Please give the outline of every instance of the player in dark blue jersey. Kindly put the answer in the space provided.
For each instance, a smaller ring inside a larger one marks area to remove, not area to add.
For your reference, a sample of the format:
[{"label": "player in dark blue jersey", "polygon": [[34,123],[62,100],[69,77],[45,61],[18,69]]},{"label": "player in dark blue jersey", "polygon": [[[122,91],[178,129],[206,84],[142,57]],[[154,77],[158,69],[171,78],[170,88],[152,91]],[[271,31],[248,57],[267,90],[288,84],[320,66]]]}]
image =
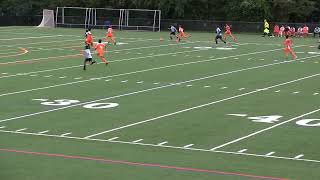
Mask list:
[{"label": "player in dark blue jersey", "polygon": [[173,40],[173,36],[177,38],[176,34],[177,32],[177,30],[172,24],[170,28],[169,27],[170,33],[170,39]]},{"label": "player in dark blue jersey", "polygon": [[217,26],[216,30],[216,34],[215,41],[217,45],[218,43],[218,39],[219,39],[226,44],[226,42],[227,41],[223,40],[222,35],[222,31],[219,26]]}]

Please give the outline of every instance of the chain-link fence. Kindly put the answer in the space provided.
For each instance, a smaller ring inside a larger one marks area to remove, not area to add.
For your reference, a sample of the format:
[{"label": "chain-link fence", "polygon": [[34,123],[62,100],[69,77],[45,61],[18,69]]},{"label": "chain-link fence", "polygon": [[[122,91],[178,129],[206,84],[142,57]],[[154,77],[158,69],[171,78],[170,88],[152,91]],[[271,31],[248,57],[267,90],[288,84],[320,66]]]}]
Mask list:
[{"label": "chain-link fence", "polygon": [[[231,27],[233,32],[237,32],[258,33],[262,33],[264,24],[263,22],[243,22],[239,21],[235,22],[229,21],[220,21],[198,20],[182,20],[166,19],[162,19],[161,24],[162,30],[164,30],[170,27],[170,25],[176,25],[174,26],[182,25],[186,31],[201,31],[214,32],[217,26],[218,26],[222,28],[226,25],[224,24],[229,24]],[[302,27],[306,24],[309,28],[311,33],[315,27],[320,25],[320,23],[280,23],[282,22],[276,23],[272,22],[271,21],[270,26],[271,31],[273,31],[273,27],[275,24],[287,26],[288,24],[290,27],[294,27],[297,29],[298,27]]]}]

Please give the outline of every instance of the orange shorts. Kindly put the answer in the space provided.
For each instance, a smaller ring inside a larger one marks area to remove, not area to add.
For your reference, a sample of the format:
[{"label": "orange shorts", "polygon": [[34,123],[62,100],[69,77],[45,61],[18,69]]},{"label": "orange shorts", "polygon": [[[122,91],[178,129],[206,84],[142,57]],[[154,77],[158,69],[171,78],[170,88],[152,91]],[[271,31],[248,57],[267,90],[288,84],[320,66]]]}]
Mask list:
[{"label": "orange shorts", "polygon": [[107,34],[107,39],[108,37],[112,38],[113,36],[113,34]]},{"label": "orange shorts", "polygon": [[292,48],[290,47],[288,47],[284,49],[285,53],[287,53],[292,52]]},{"label": "orange shorts", "polygon": [[93,39],[89,38],[86,39],[86,44],[93,44]]},{"label": "orange shorts", "polygon": [[104,52],[102,51],[98,51],[98,55],[99,57],[103,57],[104,56]]},{"label": "orange shorts", "polygon": [[182,33],[181,33],[177,36],[182,37],[186,38],[187,37],[183,31]]},{"label": "orange shorts", "polygon": [[227,31],[226,30],[225,35],[231,35],[232,34],[231,31]]}]

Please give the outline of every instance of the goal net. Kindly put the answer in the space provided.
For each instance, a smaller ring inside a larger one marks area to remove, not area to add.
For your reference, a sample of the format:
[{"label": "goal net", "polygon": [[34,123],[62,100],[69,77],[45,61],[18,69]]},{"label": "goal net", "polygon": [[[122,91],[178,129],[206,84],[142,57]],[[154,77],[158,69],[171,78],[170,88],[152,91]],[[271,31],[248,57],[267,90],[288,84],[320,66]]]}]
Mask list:
[{"label": "goal net", "polygon": [[124,9],[122,12],[121,25],[120,29],[129,30],[143,30],[160,31],[161,21],[161,12],[160,10],[156,10],[136,9]]},{"label": "goal net", "polygon": [[44,9],[43,12],[43,17],[41,23],[36,27],[55,27],[54,15],[54,11],[52,10]]},{"label": "goal net", "polygon": [[71,7],[57,7],[56,14],[56,25],[60,27],[82,27],[86,28],[90,27],[101,28],[106,28],[110,25],[121,30],[136,30],[140,31],[143,30],[160,31],[161,15],[161,10],[133,9],[122,9],[100,8],[93,8]]}]

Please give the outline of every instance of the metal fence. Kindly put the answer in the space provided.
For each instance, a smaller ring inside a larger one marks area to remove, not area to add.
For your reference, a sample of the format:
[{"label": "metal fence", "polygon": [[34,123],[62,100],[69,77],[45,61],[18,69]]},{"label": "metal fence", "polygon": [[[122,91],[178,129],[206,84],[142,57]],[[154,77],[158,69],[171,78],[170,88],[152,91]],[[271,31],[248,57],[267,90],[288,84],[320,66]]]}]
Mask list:
[{"label": "metal fence", "polygon": [[[182,20],[166,19],[162,19],[162,27],[160,27],[164,30],[171,26],[172,25],[176,25],[174,26],[182,25],[186,31],[199,31],[214,32],[217,26],[224,27],[226,23],[230,25],[231,25],[232,31],[235,32],[257,33],[262,33],[264,24],[263,22],[244,22],[238,21],[234,22],[230,21],[221,21],[199,20]],[[294,23],[274,22],[270,22],[270,27],[273,32],[273,27],[275,24],[282,25],[289,25],[290,27],[294,27],[297,29],[298,27],[302,27],[306,24],[312,32],[315,27],[320,25],[320,23]]]},{"label": "metal fence", "polygon": [[[177,26],[182,25],[186,31],[196,31],[213,32],[218,24],[222,28],[227,22],[232,28],[232,32],[258,33],[262,33],[263,29],[263,22],[242,22],[222,21],[200,20],[188,20],[166,19],[161,19],[161,31],[167,31],[171,24]],[[39,15],[37,16],[0,16],[0,26],[35,26],[39,25],[43,17]],[[311,33],[315,27],[320,25],[320,23],[276,23],[279,25],[287,25],[292,26],[297,28],[298,27],[303,26],[307,24]],[[83,26],[64,26],[71,28],[83,28]],[[135,18],[129,20],[133,23],[136,21],[141,21],[141,19],[133,19]],[[274,22],[271,22],[270,25],[272,32],[273,30]],[[75,21],[82,17],[73,17]],[[95,28],[104,28],[99,26]]]}]

